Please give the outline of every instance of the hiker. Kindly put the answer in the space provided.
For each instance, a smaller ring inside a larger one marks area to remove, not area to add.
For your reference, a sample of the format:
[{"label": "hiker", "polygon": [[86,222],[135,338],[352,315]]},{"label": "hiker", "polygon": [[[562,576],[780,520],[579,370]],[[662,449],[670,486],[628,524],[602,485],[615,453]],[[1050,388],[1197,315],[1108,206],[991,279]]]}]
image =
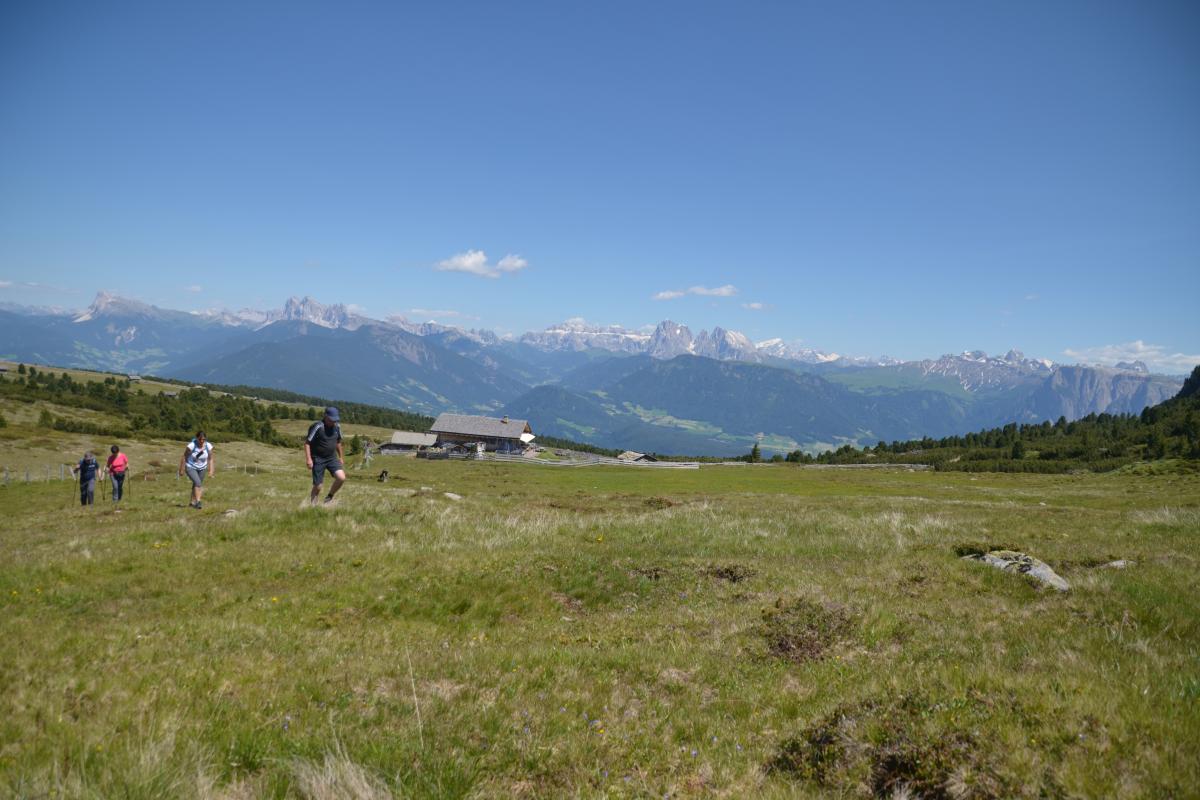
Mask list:
[{"label": "hiker", "polygon": [[123,486],[128,466],[128,460],[125,454],[121,453],[117,445],[112,445],[111,453],[106,462],[106,468],[112,484],[112,502],[120,502],[123,497]]},{"label": "hiker", "polygon": [[99,469],[98,464],[92,452],[88,450],[77,465],[72,468],[72,473],[78,475],[81,505],[85,506],[94,505],[94,495],[97,477]]},{"label": "hiker", "polygon": [[324,504],[330,504],[346,479],[343,462],[343,443],[339,423],[339,413],[336,407],[326,407],[322,421],[314,422],[308,431],[304,445],[307,466],[312,472],[313,485],[308,502],[315,505],[321,489],[326,470],[334,476],[334,482],[324,500]]},{"label": "hiker", "polygon": [[181,458],[178,473],[181,477],[185,471],[192,483],[191,499],[188,506],[197,509],[201,509],[202,483],[206,472],[210,477],[215,471],[215,462],[212,456],[213,445],[206,440],[206,435],[204,431],[198,431],[194,439],[189,442]]}]

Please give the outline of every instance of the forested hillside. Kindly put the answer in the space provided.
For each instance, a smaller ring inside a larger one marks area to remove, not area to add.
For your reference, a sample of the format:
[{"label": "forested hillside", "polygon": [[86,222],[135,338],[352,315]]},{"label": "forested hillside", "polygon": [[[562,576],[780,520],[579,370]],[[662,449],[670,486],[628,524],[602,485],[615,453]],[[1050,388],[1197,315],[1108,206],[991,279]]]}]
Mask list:
[{"label": "forested hillside", "polygon": [[1077,470],[1106,471],[1138,461],[1171,458],[1200,461],[1200,367],[1196,367],[1175,397],[1155,406],[1147,407],[1139,414],[1091,414],[1070,423],[1062,416],[1057,421],[1038,424],[1011,424],[965,435],[887,443],[861,449],[847,446],[814,458],[797,450],[783,460],[802,463],[895,463],[926,464],[944,470],[1019,472],[1064,472]]},{"label": "forested hillside", "polygon": [[[22,365],[16,374],[0,379],[0,394],[7,409],[16,403],[32,404],[39,401],[61,407],[101,412],[106,422],[81,421],[44,408],[39,417],[39,426],[65,431],[116,437],[186,437],[202,429],[225,440],[243,439],[290,446],[296,442],[274,429],[271,420],[294,419],[318,419],[329,401],[277,390],[246,388],[243,396],[219,389],[179,387],[175,394],[147,392],[125,377],[110,376],[94,381],[77,380],[66,372],[42,371]],[[434,421],[429,417],[350,402],[336,401],[343,422],[425,431]]]}]

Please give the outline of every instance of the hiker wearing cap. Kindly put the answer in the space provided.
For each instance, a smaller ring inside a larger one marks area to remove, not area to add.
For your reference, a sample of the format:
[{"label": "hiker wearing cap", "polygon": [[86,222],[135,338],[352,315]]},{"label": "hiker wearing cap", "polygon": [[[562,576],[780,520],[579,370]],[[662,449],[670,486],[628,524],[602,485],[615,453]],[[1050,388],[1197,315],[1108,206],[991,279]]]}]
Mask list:
[{"label": "hiker wearing cap", "polygon": [[202,483],[205,475],[211,476],[215,470],[215,462],[212,456],[213,445],[207,441],[205,431],[198,431],[194,439],[189,442],[181,458],[178,473],[181,477],[185,472],[192,483],[190,507],[197,509],[202,509],[201,500],[203,492]]},{"label": "hiker wearing cap", "polygon": [[80,493],[81,505],[86,506],[94,504],[94,495],[96,482],[99,470],[98,464],[92,452],[88,450],[77,465],[72,468],[73,474],[78,474]]},{"label": "hiker wearing cap", "polygon": [[330,504],[346,479],[343,463],[343,447],[342,436],[339,425],[339,413],[336,407],[326,407],[322,421],[314,422],[308,431],[304,445],[307,466],[312,472],[313,483],[309,502],[315,504],[320,493],[326,470],[334,476],[334,482],[323,502]]},{"label": "hiker wearing cap", "polygon": [[128,460],[125,454],[121,453],[117,445],[112,445],[110,454],[105,465],[112,484],[112,502],[120,502],[123,497],[123,485],[128,465]]}]

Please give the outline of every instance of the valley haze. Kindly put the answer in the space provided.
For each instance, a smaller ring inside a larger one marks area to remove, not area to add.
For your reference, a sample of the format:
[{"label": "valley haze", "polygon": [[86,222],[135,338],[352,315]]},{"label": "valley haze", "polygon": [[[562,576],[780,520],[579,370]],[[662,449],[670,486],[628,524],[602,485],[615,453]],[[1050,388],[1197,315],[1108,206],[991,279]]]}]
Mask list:
[{"label": "valley haze", "polygon": [[209,383],[270,387],[432,414],[450,411],[529,418],[536,432],[605,447],[674,454],[739,455],[758,443],[766,453],[827,450],[842,446],[953,435],[1012,422],[1071,421],[1093,413],[1137,413],[1174,395],[1182,384],[1180,376],[1152,374],[1143,362],[1124,362],[1111,366],[1054,363],[1012,350],[999,356],[975,350],[912,361],[846,355],[788,344],[777,337],[756,342],[740,332],[719,327],[696,332],[671,319],[643,329],[590,325],[577,318],[517,337],[395,316],[374,320],[345,306],[292,297],[279,309],[199,312],[171,311],[101,291],[87,310],[73,311],[7,305],[0,312],[0,358],[64,366],[156,375]]}]

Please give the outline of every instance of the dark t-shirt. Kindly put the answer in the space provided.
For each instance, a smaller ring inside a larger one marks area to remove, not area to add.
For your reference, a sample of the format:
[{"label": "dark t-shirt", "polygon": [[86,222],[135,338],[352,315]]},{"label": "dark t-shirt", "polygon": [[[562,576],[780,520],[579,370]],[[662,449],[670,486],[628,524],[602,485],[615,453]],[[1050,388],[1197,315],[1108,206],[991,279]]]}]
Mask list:
[{"label": "dark t-shirt", "polygon": [[337,454],[337,445],[342,439],[340,428],[337,424],[327,429],[323,422],[319,421],[310,426],[306,439],[310,447],[312,457],[322,459],[335,458]]},{"label": "dark t-shirt", "polygon": [[80,460],[78,467],[80,482],[86,482],[95,478],[97,473],[98,465],[96,459],[85,459]]}]

